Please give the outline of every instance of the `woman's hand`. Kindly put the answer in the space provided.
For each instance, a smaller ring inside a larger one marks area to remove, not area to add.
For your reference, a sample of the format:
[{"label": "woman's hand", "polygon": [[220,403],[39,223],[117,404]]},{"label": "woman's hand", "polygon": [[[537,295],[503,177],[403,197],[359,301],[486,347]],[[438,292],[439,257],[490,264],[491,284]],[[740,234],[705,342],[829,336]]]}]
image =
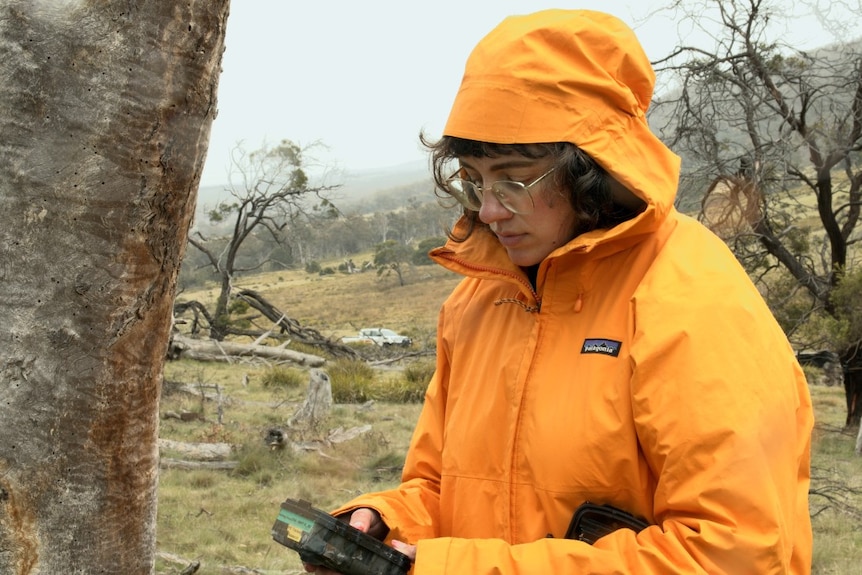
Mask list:
[{"label": "woman's hand", "polygon": [[392,540],[392,545],[395,550],[400,552],[409,557],[411,561],[415,561],[416,555],[416,545],[412,545],[396,540]]},{"label": "woman's hand", "polygon": [[[377,512],[369,508],[358,508],[351,514],[349,524],[353,527],[378,539],[381,540],[387,535],[389,530]],[[339,575],[339,574],[324,567],[305,563],[304,567],[307,572],[313,572],[317,575]],[[401,542],[393,542],[393,548],[409,556],[412,561],[415,557],[415,546],[405,544]]]}]

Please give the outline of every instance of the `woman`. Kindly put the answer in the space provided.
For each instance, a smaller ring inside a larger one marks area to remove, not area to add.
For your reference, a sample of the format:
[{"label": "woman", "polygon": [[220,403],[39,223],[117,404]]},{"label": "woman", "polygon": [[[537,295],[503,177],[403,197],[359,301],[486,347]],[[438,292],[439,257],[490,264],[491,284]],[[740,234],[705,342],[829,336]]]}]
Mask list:
[{"label": "woman", "polygon": [[[614,17],[595,12],[551,10],[505,20],[478,44],[470,57],[442,139],[429,145],[439,191],[461,203],[465,211],[445,246],[431,252],[437,263],[466,276],[440,309],[436,365],[398,489],[361,496],[333,512],[414,558],[414,575],[446,573],[735,574],[809,573],[812,543],[807,499],[812,411],[806,383],[786,338],[745,273],[719,239],[691,219],[673,210],[680,162],[649,130],[645,117],[654,82],[653,70],[631,30]],[[614,506],[650,523],[644,530],[617,529],[592,544],[564,538],[575,510],[585,502]]]}]

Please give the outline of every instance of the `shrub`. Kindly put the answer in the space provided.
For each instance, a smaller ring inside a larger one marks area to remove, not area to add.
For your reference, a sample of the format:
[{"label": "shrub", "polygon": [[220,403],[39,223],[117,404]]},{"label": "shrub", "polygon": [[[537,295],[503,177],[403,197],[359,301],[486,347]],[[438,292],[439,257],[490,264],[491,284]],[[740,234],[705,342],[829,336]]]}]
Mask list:
[{"label": "shrub", "polygon": [[[229,318],[246,314],[250,308],[249,304],[244,299],[233,299],[228,307],[228,314]],[[242,329],[248,329],[253,326],[248,318],[237,318],[235,319],[229,319],[230,324],[234,327]]]},{"label": "shrub", "polygon": [[311,274],[319,273],[321,270],[321,266],[319,262],[315,261],[310,261],[305,265],[305,269],[306,273]]},{"label": "shrub", "polygon": [[372,398],[372,390],[374,382],[374,370],[362,360],[338,359],[327,370],[331,383],[333,403],[363,403]]},{"label": "shrub", "polygon": [[428,382],[420,380],[412,380],[406,377],[395,378],[384,384],[378,385],[375,391],[374,398],[389,403],[418,403],[423,401]]},{"label": "shrub", "polygon": [[403,403],[421,403],[424,399],[425,393],[435,370],[436,365],[434,361],[426,361],[413,363],[406,367],[403,374],[404,378],[404,384],[402,389]]},{"label": "shrub", "polygon": [[237,298],[232,300],[228,307],[228,312],[231,314],[235,314],[240,315],[246,313],[250,307],[247,301]]},{"label": "shrub", "polygon": [[414,362],[407,366],[404,371],[404,377],[410,384],[418,384],[426,388],[430,381],[436,367],[435,361],[423,361],[421,362]]},{"label": "shrub", "polygon": [[261,439],[260,443],[243,444],[237,452],[237,465],[231,472],[231,476],[248,478],[261,485],[267,485],[283,473],[286,466],[286,462],[293,455],[290,449],[271,450]]},{"label": "shrub", "polygon": [[338,359],[327,371],[330,377],[334,403],[362,403],[371,400],[393,403],[421,403],[434,370],[434,362],[422,362],[409,365],[404,371],[402,377],[380,378],[376,377],[375,372],[368,364],[361,360]]},{"label": "shrub", "polygon": [[280,387],[290,389],[294,389],[299,387],[307,381],[308,376],[298,370],[276,365],[264,371],[261,377],[263,387]]}]

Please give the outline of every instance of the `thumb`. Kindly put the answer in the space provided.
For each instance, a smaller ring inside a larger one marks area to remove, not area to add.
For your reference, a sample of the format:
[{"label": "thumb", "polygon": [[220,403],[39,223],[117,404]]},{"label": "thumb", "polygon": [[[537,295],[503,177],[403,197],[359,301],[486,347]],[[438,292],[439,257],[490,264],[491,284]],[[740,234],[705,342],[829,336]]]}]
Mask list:
[{"label": "thumb", "polygon": [[356,510],[351,516],[349,525],[363,532],[367,532],[370,526],[373,517],[371,511],[365,508]]}]

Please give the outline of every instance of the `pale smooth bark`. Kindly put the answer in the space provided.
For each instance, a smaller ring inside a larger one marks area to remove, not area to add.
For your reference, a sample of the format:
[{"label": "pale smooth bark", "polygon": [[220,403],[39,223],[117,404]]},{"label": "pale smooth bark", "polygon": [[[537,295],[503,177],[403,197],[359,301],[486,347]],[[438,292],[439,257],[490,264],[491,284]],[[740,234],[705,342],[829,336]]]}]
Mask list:
[{"label": "pale smooth bark", "polygon": [[318,356],[304,353],[282,347],[278,347],[213,340],[198,340],[186,337],[175,333],[171,342],[174,347],[174,354],[181,358],[192,359],[202,361],[233,361],[238,359],[259,357],[269,359],[290,361],[302,366],[319,367],[325,365],[325,358]]},{"label": "pale smooth bark", "polygon": [[113,573],[146,574],[154,571],[157,470],[158,400],[178,270],[184,250],[213,118],[229,0],[138,0],[6,0],[0,7],[0,292],[0,575]]}]

